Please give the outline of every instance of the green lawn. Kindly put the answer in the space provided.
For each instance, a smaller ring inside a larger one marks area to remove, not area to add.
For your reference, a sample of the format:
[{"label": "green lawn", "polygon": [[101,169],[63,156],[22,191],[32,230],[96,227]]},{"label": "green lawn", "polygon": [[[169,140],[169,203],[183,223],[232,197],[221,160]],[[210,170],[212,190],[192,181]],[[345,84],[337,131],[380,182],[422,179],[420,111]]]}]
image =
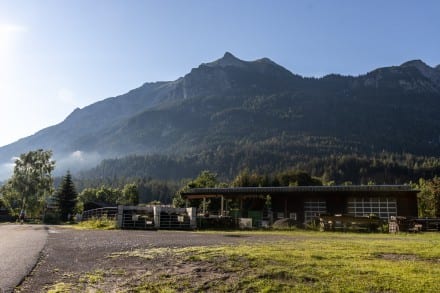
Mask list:
[{"label": "green lawn", "polygon": [[[260,243],[207,247],[170,248],[138,250],[112,255],[112,257],[133,257],[145,262],[166,261],[169,267],[193,267],[184,274],[168,270],[165,265],[161,272],[160,266],[148,273],[140,275],[119,291],[126,292],[440,292],[440,233],[410,234],[402,234],[396,235],[380,234],[327,233],[307,232],[281,232],[275,234],[287,236],[286,240],[265,244]],[[235,236],[262,232],[234,232]],[[106,282],[105,274],[99,281]]]}]

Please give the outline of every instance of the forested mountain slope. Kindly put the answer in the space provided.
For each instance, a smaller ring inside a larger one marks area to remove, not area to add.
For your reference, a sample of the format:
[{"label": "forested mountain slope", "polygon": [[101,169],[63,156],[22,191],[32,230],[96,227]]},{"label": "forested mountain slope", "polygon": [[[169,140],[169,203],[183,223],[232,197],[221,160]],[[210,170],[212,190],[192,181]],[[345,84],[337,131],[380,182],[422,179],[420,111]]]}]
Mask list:
[{"label": "forested mountain slope", "polygon": [[[253,61],[243,61],[226,52],[222,58],[214,62],[202,64],[183,77],[171,82],[148,83],[126,94],[98,102],[82,109],[77,109],[61,123],[0,149],[0,162],[7,162],[10,158],[28,150],[42,147],[54,150],[55,158],[60,161],[74,153],[83,155],[96,154],[94,164],[102,159],[138,155],[153,158],[155,154],[188,164],[195,163],[190,169],[212,168],[229,177],[246,167],[270,172],[316,159],[323,160],[332,156],[353,155],[372,157],[382,153],[401,155],[408,154],[420,157],[438,157],[440,153],[440,68],[429,66],[419,60],[410,61],[398,66],[380,68],[356,77],[332,74],[321,78],[305,78],[294,74],[266,58]],[[191,176],[193,172],[183,168],[181,177]],[[150,168],[154,178],[154,168]]]}]

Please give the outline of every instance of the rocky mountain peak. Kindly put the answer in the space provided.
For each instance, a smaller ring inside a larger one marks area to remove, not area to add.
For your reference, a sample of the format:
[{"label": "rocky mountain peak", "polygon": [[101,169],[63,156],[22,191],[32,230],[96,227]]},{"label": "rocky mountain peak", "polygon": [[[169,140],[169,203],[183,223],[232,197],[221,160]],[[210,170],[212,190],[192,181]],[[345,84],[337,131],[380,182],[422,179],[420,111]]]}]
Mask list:
[{"label": "rocky mountain peak", "polygon": [[231,53],[227,51],[226,51],[223,57],[224,59],[226,58],[239,59],[237,58]]},{"label": "rocky mountain peak", "polygon": [[203,65],[211,67],[226,67],[230,66],[237,67],[242,67],[246,66],[246,62],[242,60],[239,59],[229,52],[226,52],[223,57],[215,61],[208,63],[203,64]]},{"label": "rocky mountain peak", "polygon": [[430,66],[425,63],[422,60],[418,59],[414,59],[416,60],[411,60],[406,62],[402,64],[401,63],[401,67],[408,67],[425,68],[431,68]]},{"label": "rocky mountain peak", "polygon": [[255,61],[256,62],[261,63],[265,63],[275,65],[279,66],[278,65],[278,64],[274,62],[270,59],[265,57],[266,58],[262,58]]},{"label": "rocky mountain peak", "polygon": [[429,79],[433,82],[439,85],[440,81],[440,73],[438,69],[438,65],[436,68],[431,67],[425,63],[421,60],[412,60],[402,64],[401,67],[405,68],[406,67],[413,67],[417,69],[423,76]]}]

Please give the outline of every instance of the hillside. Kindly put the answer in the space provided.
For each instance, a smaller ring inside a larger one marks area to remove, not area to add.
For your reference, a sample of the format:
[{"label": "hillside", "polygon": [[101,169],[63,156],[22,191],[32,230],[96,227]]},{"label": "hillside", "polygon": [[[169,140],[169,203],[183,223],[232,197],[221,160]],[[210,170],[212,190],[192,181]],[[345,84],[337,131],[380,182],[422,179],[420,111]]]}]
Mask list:
[{"label": "hillside", "polygon": [[[213,62],[202,64],[183,77],[171,82],[148,83],[121,96],[109,98],[73,112],[62,122],[0,149],[0,163],[6,163],[12,157],[31,149],[42,148],[52,149],[59,164],[59,170],[66,168],[76,171],[96,165],[103,159],[120,158],[136,155],[162,155],[175,161],[198,162],[194,166],[183,168],[180,177],[187,177],[203,168],[214,169],[229,178],[245,167],[271,172],[307,161],[345,155],[373,156],[383,153],[438,157],[440,153],[440,67],[431,67],[419,60],[410,61],[398,66],[380,68],[356,77],[332,74],[319,79],[302,77],[294,74],[267,58],[251,61],[243,61],[227,52],[222,58]],[[155,177],[154,167],[150,169],[148,176]]]}]

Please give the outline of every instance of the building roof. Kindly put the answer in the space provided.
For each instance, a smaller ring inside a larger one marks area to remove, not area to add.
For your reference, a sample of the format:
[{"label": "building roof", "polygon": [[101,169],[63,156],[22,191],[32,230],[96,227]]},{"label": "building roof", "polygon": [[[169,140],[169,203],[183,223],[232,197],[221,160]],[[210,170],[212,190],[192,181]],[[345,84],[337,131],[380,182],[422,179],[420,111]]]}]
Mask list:
[{"label": "building roof", "polygon": [[251,195],[260,194],[283,193],[304,193],[311,192],[309,193],[324,192],[418,192],[418,190],[414,189],[409,185],[346,185],[342,186],[299,186],[277,187],[243,187],[221,188],[194,188],[181,192],[182,196],[207,195]]}]

